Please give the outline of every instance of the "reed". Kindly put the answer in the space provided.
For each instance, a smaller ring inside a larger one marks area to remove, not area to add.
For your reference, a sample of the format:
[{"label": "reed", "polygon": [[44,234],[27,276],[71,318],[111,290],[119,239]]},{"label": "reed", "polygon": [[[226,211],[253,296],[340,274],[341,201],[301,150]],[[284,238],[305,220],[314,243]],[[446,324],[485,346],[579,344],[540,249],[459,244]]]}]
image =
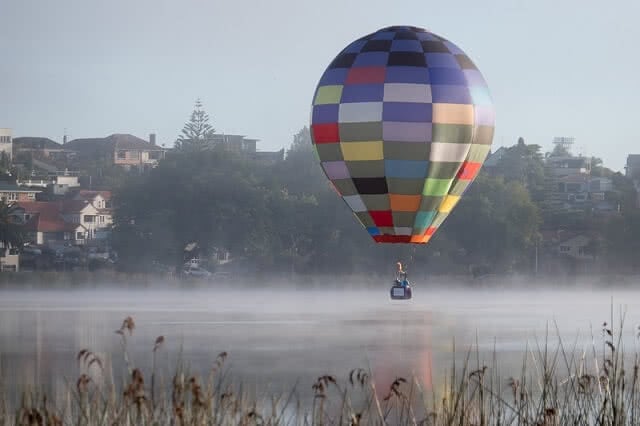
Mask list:
[{"label": "reed", "polygon": [[[134,318],[127,316],[116,333],[121,336],[125,370],[122,383],[115,383],[110,364],[86,347],[77,353],[78,377],[68,382],[66,403],[56,406],[38,389],[24,390],[18,409],[10,410],[3,396],[6,392],[0,379],[0,425],[297,425],[418,425],[449,426],[523,425],[532,426],[579,425],[640,425],[640,359],[637,349],[627,350],[623,342],[624,314],[614,327],[613,317],[601,325],[599,345],[593,332],[590,350],[578,350],[576,342],[568,346],[561,338],[556,324],[557,344],[552,345],[548,329],[543,342],[537,340],[526,348],[519,374],[502,377],[495,352],[488,362],[481,358],[478,341],[463,351],[463,363],[456,363],[457,347],[453,341],[451,366],[440,371],[442,387],[430,391],[414,376],[396,378],[388,388],[379,390],[369,369],[353,368],[345,378],[328,375],[317,377],[310,390],[311,398],[306,398],[297,383],[288,392],[259,394],[243,383],[234,383],[225,363],[229,355],[224,351],[215,356],[207,370],[198,375],[180,359],[168,378],[157,367],[156,355],[164,350],[165,336],[158,336],[152,348],[151,366],[135,365],[129,355],[128,347],[136,329]],[[640,339],[640,328],[633,331],[635,339]]]}]

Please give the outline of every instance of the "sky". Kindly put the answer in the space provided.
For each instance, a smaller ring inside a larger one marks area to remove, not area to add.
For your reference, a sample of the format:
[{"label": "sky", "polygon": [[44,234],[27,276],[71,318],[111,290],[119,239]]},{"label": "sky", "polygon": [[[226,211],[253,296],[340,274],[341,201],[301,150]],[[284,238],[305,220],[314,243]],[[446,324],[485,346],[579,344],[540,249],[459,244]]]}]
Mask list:
[{"label": "sky", "polygon": [[266,151],[289,147],[296,132],[309,123],[312,97],[319,78],[335,55],[353,40],[389,25],[411,25],[425,28],[452,41],[469,55],[487,79],[496,110],[496,130],[492,149],[515,144],[519,136],[550,151],[554,136],[576,137],[572,153],[603,158],[605,166],[622,172],[628,153],[640,153],[639,117],[640,63],[637,44],[640,39],[640,1],[632,0],[609,2],[589,0],[325,0],[321,1],[287,0],[0,0],[0,127],[12,128],[14,136],[42,136],[61,142],[65,131],[69,138],[102,137],[115,133],[129,133],[147,140],[149,133],[156,133],[158,143],[171,147],[190,115],[196,99],[200,97],[216,131],[259,139],[258,150]]}]

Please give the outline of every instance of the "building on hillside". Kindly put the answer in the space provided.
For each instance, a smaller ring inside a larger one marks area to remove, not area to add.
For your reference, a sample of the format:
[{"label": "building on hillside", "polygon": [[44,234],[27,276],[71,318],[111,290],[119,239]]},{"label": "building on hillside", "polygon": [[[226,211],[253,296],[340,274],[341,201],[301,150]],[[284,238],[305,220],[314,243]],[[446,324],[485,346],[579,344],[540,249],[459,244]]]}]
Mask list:
[{"label": "building on hillside", "polygon": [[564,156],[560,157],[550,156],[545,159],[545,164],[551,176],[560,177],[572,175],[590,175],[591,171],[591,157],[585,157]]},{"label": "building on hillside", "polygon": [[166,149],[160,147],[155,144],[155,134],[150,134],[150,142],[129,134],[113,134],[104,138],[95,138],[75,139],[70,141],[65,144],[66,148],[77,152],[78,158],[84,160],[103,160],[113,164],[121,166],[127,169],[136,168],[142,170],[155,167],[159,161],[165,157]]},{"label": "building on hillside", "polygon": [[22,153],[28,153],[44,159],[65,160],[73,158],[75,152],[66,148],[65,146],[45,137],[18,137],[13,139],[13,155],[16,156]]},{"label": "building on hillside", "polygon": [[5,202],[26,201],[36,201],[36,195],[42,191],[30,188],[21,187],[17,185],[4,182],[0,182],[0,199]]},{"label": "building on hillside", "polygon": [[640,154],[628,154],[625,169],[625,176],[631,180],[635,189],[636,193],[638,194],[636,204],[637,207],[640,208]]},{"label": "building on hillside", "polygon": [[86,229],[81,223],[74,223],[66,221],[63,215],[63,206],[61,202],[51,202],[34,201],[30,202],[17,202],[13,210],[13,214],[21,219],[24,224],[25,236],[25,242],[36,245],[48,245],[64,243],[75,245],[83,244],[85,240]]},{"label": "building on hillside", "polygon": [[594,256],[589,253],[588,248],[593,238],[583,234],[578,234],[561,240],[557,247],[557,253],[562,256],[567,256],[577,260],[585,260],[583,261],[593,260]]},{"label": "building on hillside", "polygon": [[80,185],[78,181],[78,172],[73,172],[66,170],[50,173],[43,175],[34,175],[27,178],[17,180],[16,184],[22,187],[27,187],[32,188],[37,187],[49,190],[52,195],[62,195],[73,188],[79,187]]},{"label": "building on hillside", "polygon": [[640,180],[640,154],[628,154],[625,169],[625,174],[628,178]]},{"label": "building on hillside", "polygon": [[21,222],[25,224],[29,243],[43,245],[62,243],[69,243],[75,245],[84,245],[103,240],[108,236],[112,221],[111,210],[105,207],[96,207],[95,203],[101,206],[105,205],[102,196],[94,197],[94,202],[83,199],[66,199],[54,201],[34,201],[16,202],[13,211],[13,215],[19,218]]},{"label": "building on hillside", "polygon": [[51,182],[47,187],[51,192],[55,196],[63,195],[75,188],[79,188],[80,186],[78,173],[76,172],[62,171],[64,172],[58,172],[50,175]]},{"label": "building on hillside", "polygon": [[275,164],[279,162],[284,160],[285,152],[284,148],[279,151],[272,152],[268,151],[257,151],[252,155],[253,159],[262,164],[270,165]]},{"label": "building on hillside", "polygon": [[594,237],[586,233],[562,230],[552,231],[547,230],[541,232],[543,247],[551,254],[556,257],[566,257],[578,260],[594,260],[594,254],[589,252],[589,247]]},{"label": "building on hillside", "polygon": [[20,256],[18,252],[11,249],[0,248],[0,272],[19,272],[19,268]]},{"label": "building on hillside", "polygon": [[240,153],[255,153],[257,150],[257,143],[258,139],[250,139],[242,135],[222,134],[214,134],[212,140],[213,146],[221,146],[230,151]]},{"label": "building on hillside", "polygon": [[12,130],[8,128],[0,128],[0,156],[2,152],[7,155],[10,159],[12,158],[13,146]]},{"label": "building on hillside", "polygon": [[93,238],[100,240],[105,240],[110,236],[111,228],[113,224],[112,193],[109,191],[79,190],[73,194],[72,199],[77,201],[81,201],[89,203],[96,209],[97,213],[95,220],[96,222],[94,227],[93,225]]}]

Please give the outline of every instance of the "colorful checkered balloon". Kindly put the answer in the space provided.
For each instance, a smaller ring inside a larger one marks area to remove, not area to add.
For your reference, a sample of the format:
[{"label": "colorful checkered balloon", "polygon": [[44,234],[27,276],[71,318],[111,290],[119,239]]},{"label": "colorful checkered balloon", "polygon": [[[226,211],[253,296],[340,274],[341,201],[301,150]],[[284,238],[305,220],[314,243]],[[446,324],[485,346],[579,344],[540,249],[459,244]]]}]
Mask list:
[{"label": "colorful checkered balloon", "polygon": [[313,99],[311,126],[312,141],[325,173],[341,196],[376,242],[395,243],[426,243],[446,218],[477,174],[489,151],[493,136],[495,114],[486,82],[472,61],[454,43],[423,29],[407,26],[385,28],[354,41],[338,54],[321,77]]}]

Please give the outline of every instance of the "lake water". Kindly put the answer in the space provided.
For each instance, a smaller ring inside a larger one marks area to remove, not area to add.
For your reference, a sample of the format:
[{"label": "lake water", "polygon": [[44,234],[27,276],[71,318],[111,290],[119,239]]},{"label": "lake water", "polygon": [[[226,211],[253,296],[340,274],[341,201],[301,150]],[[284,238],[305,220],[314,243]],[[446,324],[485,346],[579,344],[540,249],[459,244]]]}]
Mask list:
[{"label": "lake water", "polygon": [[[218,291],[198,289],[164,290],[0,291],[0,380],[13,402],[21,390],[34,386],[42,387],[59,399],[67,383],[73,386],[81,371],[76,356],[81,349],[87,349],[99,355],[105,364],[112,367],[115,383],[122,383],[124,373],[121,335],[115,333],[127,315],[135,320],[135,328],[127,344],[132,363],[149,375],[155,338],[162,335],[165,341],[157,353],[157,365],[170,378],[179,357],[188,363],[191,371],[201,375],[208,374],[218,353],[227,351],[225,366],[234,378],[262,389],[284,392],[297,383],[303,394],[311,394],[311,387],[318,375],[331,374],[345,381],[350,370],[359,367],[371,370],[379,389],[386,389],[396,376],[416,376],[427,388],[438,385],[451,365],[454,338],[459,361],[463,360],[466,350],[477,342],[481,365],[491,365],[494,351],[504,377],[518,374],[524,356],[535,356],[537,345],[544,345],[546,332],[551,346],[557,346],[556,324],[566,347],[589,354],[593,349],[592,332],[597,350],[602,346],[602,322],[610,322],[612,301],[614,309],[614,325],[618,321],[621,305],[626,306],[625,345],[637,346],[635,334],[640,323],[640,291],[579,289],[481,290],[437,290],[416,288],[411,301],[390,301],[387,290],[256,290]],[[471,362],[476,365],[475,348]]]}]

